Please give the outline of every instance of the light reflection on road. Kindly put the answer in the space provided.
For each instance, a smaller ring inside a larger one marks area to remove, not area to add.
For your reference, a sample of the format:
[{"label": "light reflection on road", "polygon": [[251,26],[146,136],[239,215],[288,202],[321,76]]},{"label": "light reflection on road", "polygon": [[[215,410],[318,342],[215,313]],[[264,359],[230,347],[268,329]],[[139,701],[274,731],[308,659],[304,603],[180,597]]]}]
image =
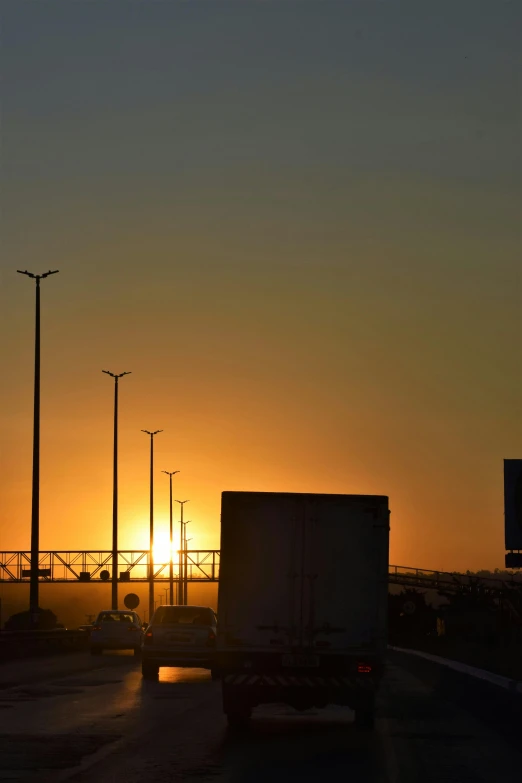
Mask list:
[{"label": "light reflection on road", "polygon": [[210,671],[204,669],[188,668],[179,668],[161,667],[159,674],[159,682],[179,683],[202,682],[211,679],[210,675]]}]

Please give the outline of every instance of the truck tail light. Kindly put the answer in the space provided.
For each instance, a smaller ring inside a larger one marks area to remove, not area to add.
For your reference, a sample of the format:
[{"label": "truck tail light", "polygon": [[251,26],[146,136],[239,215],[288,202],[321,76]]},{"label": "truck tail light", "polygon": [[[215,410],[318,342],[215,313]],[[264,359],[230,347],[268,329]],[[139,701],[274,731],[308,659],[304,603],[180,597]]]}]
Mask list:
[{"label": "truck tail light", "polygon": [[365,663],[359,663],[357,667],[357,672],[360,673],[371,673],[372,669],[372,665]]},{"label": "truck tail light", "polygon": [[152,630],[148,630],[145,634],[144,639],[144,643],[147,644],[151,644],[153,640],[153,634]]}]

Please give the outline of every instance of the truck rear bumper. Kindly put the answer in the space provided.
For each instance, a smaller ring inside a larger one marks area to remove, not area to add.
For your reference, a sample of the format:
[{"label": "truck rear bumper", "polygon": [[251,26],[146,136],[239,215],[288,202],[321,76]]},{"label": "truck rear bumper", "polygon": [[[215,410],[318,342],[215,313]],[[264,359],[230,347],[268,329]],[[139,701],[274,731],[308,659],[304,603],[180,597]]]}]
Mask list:
[{"label": "truck rear bumper", "polygon": [[225,713],[229,705],[240,704],[252,707],[259,704],[281,702],[303,710],[309,707],[323,707],[329,704],[349,706],[354,709],[371,710],[383,671],[382,663],[378,658],[342,656],[321,656],[318,668],[284,668],[282,655],[271,653],[235,653],[227,656],[226,651],[218,651],[217,668],[222,678]]},{"label": "truck rear bumper", "polygon": [[349,676],[310,675],[292,674],[283,673],[279,674],[241,673],[223,674],[223,680],[226,684],[247,687],[254,686],[264,688],[276,687],[325,688],[341,688],[345,687],[375,690],[375,683],[373,678],[364,679],[364,677],[357,678]]}]

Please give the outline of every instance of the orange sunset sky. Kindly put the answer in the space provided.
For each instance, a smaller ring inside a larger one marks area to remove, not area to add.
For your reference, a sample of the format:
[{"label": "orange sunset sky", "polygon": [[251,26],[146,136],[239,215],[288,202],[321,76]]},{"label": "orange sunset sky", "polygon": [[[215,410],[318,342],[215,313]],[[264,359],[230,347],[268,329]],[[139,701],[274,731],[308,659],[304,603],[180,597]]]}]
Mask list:
[{"label": "orange sunset sky", "polygon": [[147,548],[149,518],[149,441],[141,429],[164,430],[155,439],[155,510],[157,539],[164,540],[168,524],[168,479],[161,470],[175,470],[175,498],[185,499],[191,548],[218,548],[221,490],[261,490],[388,494],[391,500],[391,563],[448,570],[503,567],[503,459],[522,457],[520,205],[520,5],[516,3],[113,3],[13,3],[3,6],[1,343],[0,428],[0,550],[30,548],[34,283],[15,272],[61,270],[42,284],[41,549],[107,549],[111,547],[113,382],[101,370],[133,372],[120,381],[120,548]]}]

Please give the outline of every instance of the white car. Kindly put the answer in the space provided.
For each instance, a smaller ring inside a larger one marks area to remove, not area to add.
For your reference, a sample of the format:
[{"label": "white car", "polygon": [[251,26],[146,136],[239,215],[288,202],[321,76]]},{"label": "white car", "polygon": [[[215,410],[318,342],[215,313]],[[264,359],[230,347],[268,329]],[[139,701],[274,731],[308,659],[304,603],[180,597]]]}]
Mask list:
[{"label": "white car", "polygon": [[141,646],[143,631],[143,627],[139,616],[133,611],[106,610],[99,613],[93,624],[90,634],[90,651],[92,655],[99,655],[105,650],[133,650],[136,656],[141,655]]},{"label": "white car", "polygon": [[142,653],[142,674],[145,679],[157,679],[160,667],[193,667],[211,669],[213,678],[218,676],[213,670],[215,655],[217,616],[211,607],[163,605],[157,609],[143,636]]}]

